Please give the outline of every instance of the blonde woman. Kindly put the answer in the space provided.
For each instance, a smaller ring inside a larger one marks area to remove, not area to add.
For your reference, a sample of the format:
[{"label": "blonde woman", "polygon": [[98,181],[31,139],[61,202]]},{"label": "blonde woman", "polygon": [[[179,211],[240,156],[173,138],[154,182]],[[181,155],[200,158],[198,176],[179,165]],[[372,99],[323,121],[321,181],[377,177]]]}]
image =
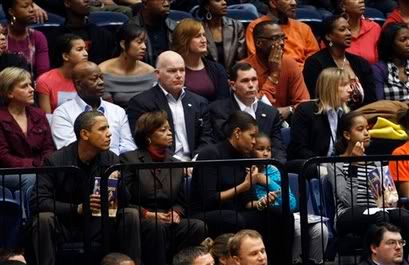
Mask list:
[{"label": "blonde woman", "polygon": [[[9,67],[0,72],[0,95],[6,105],[0,107],[0,168],[31,167],[38,167],[42,165],[43,159],[55,149],[51,134],[51,131],[45,114],[41,109],[33,107],[34,99],[34,90],[32,86],[31,77],[29,72],[23,69],[14,67]],[[20,178],[18,175],[10,175],[0,176],[0,184],[12,190],[20,190],[25,193],[35,182],[35,177],[27,174],[22,174]]]},{"label": "blonde woman", "polygon": [[176,27],[172,36],[172,40],[171,49],[180,54],[184,59],[186,68],[185,83],[187,89],[205,98],[210,101],[228,97],[230,92],[226,71],[221,64],[205,59],[204,57],[207,53],[207,41],[202,23],[193,19],[183,19]]},{"label": "blonde woman", "polygon": [[339,118],[345,113],[349,111],[347,103],[350,99],[351,89],[347,73],[343,69],[335,68],[325,68],[319,76],[316,85],[316,89],[318,93],[318,100],[306,102],[300,104],[297,108],[292,119],[291,130],[291,140],[288,149],[288,159],[307,159],[316,156],[328,156],[333,154],[334,146]]}]

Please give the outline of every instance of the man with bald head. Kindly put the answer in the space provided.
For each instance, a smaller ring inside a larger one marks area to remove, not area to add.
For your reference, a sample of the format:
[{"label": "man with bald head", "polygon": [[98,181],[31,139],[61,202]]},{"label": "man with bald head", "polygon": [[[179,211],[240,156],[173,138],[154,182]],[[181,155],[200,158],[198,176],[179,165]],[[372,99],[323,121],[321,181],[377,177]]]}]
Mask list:
[{"label": "man with bald head", "polygon": [[75,120],[80,113],[87,111],[96,110],[104,114],[108,121],[111,133],[112,133],[110,150],[118,155],[125,152],[135,150],[136,147],[131,134],[127,117],[124,109],[112,103],[105,101],[101,98],[104,93],[104,84],[102,72],[96,64],[87,60],[86,62],[81,62],[74,67],[72,77],[77,93],[75,98],[59,106],[54,112],[52,116],[51,127],[53,137],[57,150],[75,141],[76,141],[73,125]]},{"label": "man with bald head", "polygon": [[158,58],[155,71],[158,78],[158,84],[149,90],[135,96],[129,101],[127,112],[131,128],[133,129],[137,120],[143,113],[161,110],[166,111],[169,118],[169,122],[174,136],[173,150],[176,156],[182,160],[189,160],[195,156],[201,148],[209,144],[213,143],[212,130],[209,120],[208,109],[208,104],[206,99],[187,90],[184,85],[185,79],[185,66],[183,58],[175,52],[171,51],[167,51],[160,54]]}]

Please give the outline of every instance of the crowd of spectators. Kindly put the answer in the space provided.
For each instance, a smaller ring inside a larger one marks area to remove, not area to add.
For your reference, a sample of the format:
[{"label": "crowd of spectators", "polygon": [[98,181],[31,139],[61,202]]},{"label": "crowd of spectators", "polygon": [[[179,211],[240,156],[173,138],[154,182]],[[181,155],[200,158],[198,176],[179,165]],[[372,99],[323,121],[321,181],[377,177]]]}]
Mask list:
[{"label": "crowd of spectators", "polygon": [[[2,6],[8,22],[0,28],[0,168],[32,168],[48,166],[75,166],[85,172],[86,178],[65,172],[38,174],[0,175],[0,184],[13,191],[21,190],[27,199],[23,205],[35,264],[56,265],[56,246],[62,242],[81,238],[83,218],[100,213],[101,196],[95,184],[110,165],[257,158],[272,158],[299,174],[297,165],[314,156],[364,156],[370,141],[368,120],[357,109],[379,100],[407,101],[409,97],[409,3],[405,0],[326,0],[314,1],[276,0],[250,1],[263,14],[246,25],[227,16],[228,0],[198,0],[197,17],[174,21],[169,15],[171,7],[181,7],[187,1],[151,0],[68,0],[60,1],[2,0]],[[282,176],[276,167],[255,165],[248,167],[239,164],[218,166],[206,165],[191,169],[136,169],[131,166],[112,175],[120,180],[116,188],[118,208],[110,236],[118,252],[104,258],[101,264],[142,264],[151,265],[180,264],[237,264],[297,264],[301,263],[300,224],[292,214],[283,211]],[[377,164],[367,165],[338,163],[329,166],[326,179],[333,188],[337,215],[335,226],[340,235],[354,233],[363,237],[369,226],[387,221],[402,228],[385,225],[385,230],[403,237],[387,241],[408,253],[403,239],[409,239],[408,212],[393,205],[387,213],[364,214],[365,209],[377,207],[375,195],[368,191],[367,170],[376,168]],[[322,264],[328,240],[327,225],[319,221],[308,225],[311,249],[306,255],[311,264]],[[96,25],[87,20],[90,12],[103,10],[124,13],[130,20],[113,31]],[[325,15],[318,35],[308,25],[296,19],[297,4],[314,6],[316,11]],[[409,196],[408,162],[390,163],[391,174],[401,197]],[[65,15],[65,23],[43,33],[29,25],[48,19],[42,8]],[[364,17],[365,6],[378,8],[388,16],[383,26]],[[382,234],[369,243],[369,262],[382,260],[375,250],[382,246]],[[91,218],[88,234],[99,240],[102,228],[99,219]],[[399,123],[409,133],[409,112],[399,114]],[[290,212],[297,212],[297,194],[289,190]],[[290,143],[284,143],[281,130],[290,127]],[[407,143],[395,150],[393,154],[408,154]],[[84,192],[89,203],[84,205]],[[208,235],[216,240],[204,240]]]}]

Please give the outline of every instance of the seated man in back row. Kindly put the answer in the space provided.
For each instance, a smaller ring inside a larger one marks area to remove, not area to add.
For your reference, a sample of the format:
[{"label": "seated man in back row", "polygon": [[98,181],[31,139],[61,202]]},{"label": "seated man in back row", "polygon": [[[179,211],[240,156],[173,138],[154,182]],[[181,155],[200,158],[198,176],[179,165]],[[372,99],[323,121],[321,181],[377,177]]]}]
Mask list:
[{"label": "seated man in back row", "polygon": [[252,117],[256,119],[259,130],[269,136],[272,142],[272,153],[274,158],[283,163],[286,163],[286,152],[281,137],[281,121],[279,113],[277,109],[257,99],[258,88],[258,80],[256,71],[249,63],[238,63],[232,67],[230,75],[230,82],[233,95],[229,98],[216,101],[209,106],[210,115],[214,133],[218,140],[224,140],[226,137],[224,130],[225,123],[231,114],[236,111],[243,111],[249,113]]},{"label": "seated man in back row", "polygon": [[[87,232],[90,238],[100,237],[101,231],[101,220],[97,218],[89,219],[89,229],[83,227],[84,223],[84,218],[88,218],[86,210],[83,206],[83,199],[89,197],[90,208],[93,213],[100,211],[101,204],[100,195],[93,192],[96,177],[102,177],[106,169],[113,165],[119,163],[119,159],[113,152],[109,151],[111,134],[107,120],[102,113],[95,111],[81,113],[74,122],[74,131],[78,140],[57,151],[44,161],[44,166],[56,167],[67,166],[75,166],[80,168],[84,174],[68,172],[63,170],[56,173],[47,173],[39,175],[29,203],[33,213],[32,241],[37,265],[56,265],[55,252],[57,244],[69,240],[83,240],[83,232]],[[119,208],[117,212],[117,230],[113,241],[120,251],[128,255],[137,263],[140,258],[140,223],[138,210],[133,208],[125,208],[127,204],[128,193],[125,187],[119,186],[117,192],[124,196],[118,196]]]},{"label": "seated man in back row", "polygon": [[309,93],[305,84],[301,69],[297,67],[295,60],[285,54],[286,37],[276,19],[269,21],[264,21],[256,25],[254,29],[255,54],[251,55],[242,61],[249,63],[256,70],[260,89],[259,93],[266,96],[272,105],[277,107],[283,119],[287,120],[294,109],[299,103],[310,99]]}]

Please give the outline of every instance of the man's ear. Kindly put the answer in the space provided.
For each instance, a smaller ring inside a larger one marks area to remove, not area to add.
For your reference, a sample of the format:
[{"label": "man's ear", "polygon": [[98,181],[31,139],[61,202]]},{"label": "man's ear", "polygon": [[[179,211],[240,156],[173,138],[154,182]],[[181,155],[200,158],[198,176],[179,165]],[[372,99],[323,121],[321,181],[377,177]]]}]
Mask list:
[{"label": "man's ear", "polygon": [[370,246],[371,254],[376,254],[377,252],[377,246],[375,244],[371,244]]},{"label": "man's ear", "polygon": [[240,265],[240,261],[239,257],[235,256],[232,256],[232,259],[235,265]]},{"label": "man's ear", "polygon": [[[89,138],[88,131],[84,129],[81,129],[80,132],[80,138],[85,141],[88,141]],[[77,140],[79,140],[78,138]]]},{"label": "man's ear", "polygon": [[236,88],[234,86],[236,82],[237,81],[233,81],[229,79],[229,83],[231,90],[235,92],[236,90]]},{"label": "man's ear", "polygon": [[64,0],[64,7],[66,8],[70,8],[71,7],[71,3],[70,0]]},{"label": "man's ear", "polygon": [[277,9],[278,6],[277,1],[278,0],[269,0],[267,3],[268,7],[271,9]]},{"label": "man's ear", "polygon": [[159,69],[155,68],[154,72],[155,72],[157,78],[159,81]]}]

